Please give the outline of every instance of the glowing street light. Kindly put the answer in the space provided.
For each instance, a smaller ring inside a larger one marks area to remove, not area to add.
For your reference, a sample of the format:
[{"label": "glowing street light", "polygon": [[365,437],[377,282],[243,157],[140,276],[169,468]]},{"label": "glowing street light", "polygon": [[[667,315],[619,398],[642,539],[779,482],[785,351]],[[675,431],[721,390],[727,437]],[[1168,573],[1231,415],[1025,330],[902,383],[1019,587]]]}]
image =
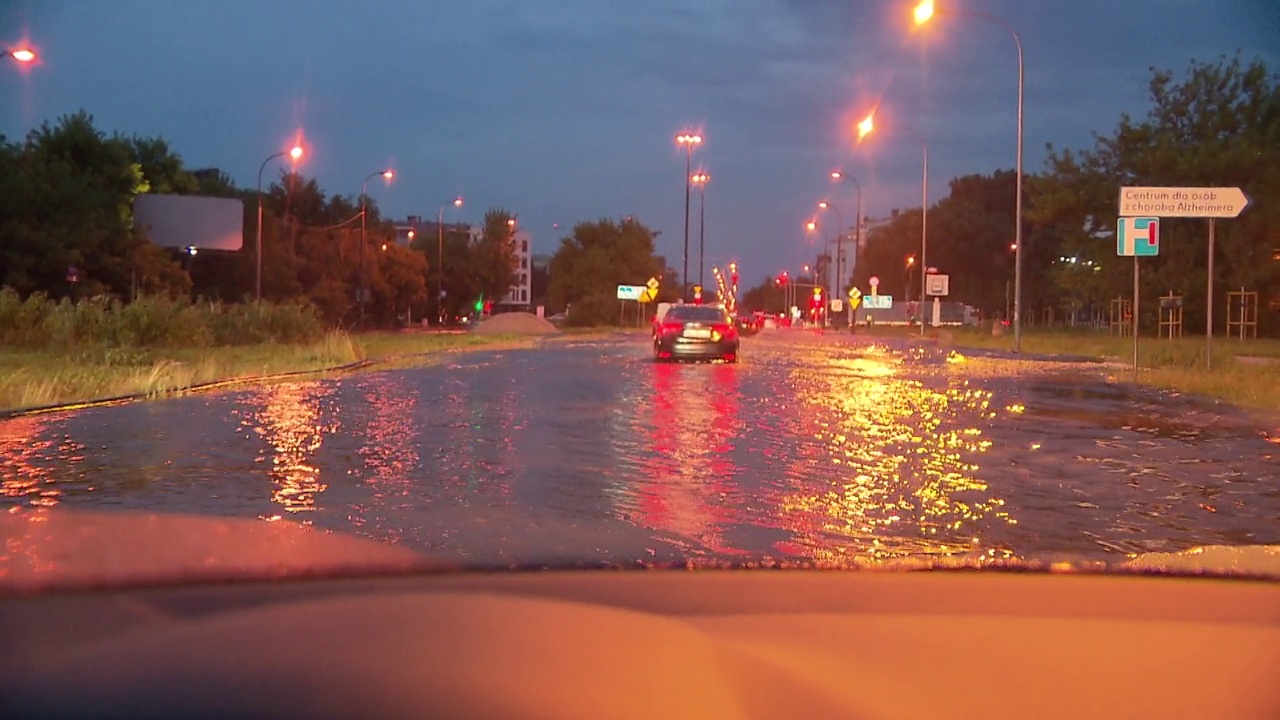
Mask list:
[{"label": "glowing street light", "polygon": [[443,292],[442,288],[443,270],[443,216],[446,209],[451,206],[458,208],[463,207],[464,201],[462,197],[458,196],[448,203],[443,204],[439,209],[437,222],[438,234],[437,290],[436,297],[438,321],[442,326],[445,321],[445,315],[443,307]]},{"label": "glowing street light", "polygon": [[[896,130],[904,131],[911,135],[920,143],[923,158],[922,169],[922,215],[920,260],[922,267],[926,267],[927,247],[928,186],[928,155],[927,144],[924,139],[917,131],[905,126],[893,126]],[[858,130],[858,141],[860,142],[875,129],[874,111],[857,124]],[[926,325],[923,319],[924,304],[926,295],[927,273],[921,272],[921,279],[920,301],[921,335],[926,335]]]},{"label": "glowing street light", "polygon": [[260,301],[262,296],[261,292],[262,278],[262,240],[263,228],[262,183],[262,176],[266,166],[274,159],[288,155],[295,164],[302,158],[304,151],[301,145],[295,145],[291,149],[273,154],[266,158],[261,165],[257,178],[257,223],[256,246],[255,291],[255,299]]},{"label": "glowing street light", "polygon": [[925,23],[933,17],[935,10],[933,0],[923,0],[913,10],[914,21],[918,25]]},{"label": "glowing street light", "polygon": [[38,57],[37,53],[29,47],[24,46],[9,50],[7,54],[16,61],[23,64],[30,64],[35,62]]},{"label": "glowing street light", "polygon": [[874,130],[874,125],[873,114],[869,114],[862,120],[857,123],[858,137],[858,141],[860,142],[869,134]]},{"label": "glowing street light", "polygon": [[[945,14],[983,19],[998,24],[1010,33],[1014,41],[1017,53],[1016,170],[1015,240],[1014,244],[1015,260],[1013,312],[1014,343],[1013,352],[1020,352],[1021,324],[1023,218],[1023,138],[1024,74],[1023,49],[1019,34],[1010,22],[1001,17],[987,13],[948,9]],[[934,0],[923,0],[912,10],[916,25],[922,25],[935,16]]]},{"label": "glowing street light", "polygon": [[817,227],[816,221],[811,220],[806,223],[805,227],[807,231],[812,232],[816,231]]},{"label": "glowing street light", "polygon": [[687,296],[685,290],[688,285],[688,262],[689,222],[691,187],[691,155],[694,148],[703,142],[703,138],[700,134],[682,133],[675,137],[677,144],[685,149],[686,154],[684,228],[683,263],[680,293],[681,298]]},{"label": "glowing street light", "polygon": [[359,299],[360,325],[363,330],[364,325],[367,288],[366,264],[365,260],[367,239],[367,185],[370,180],[380,175],[389,183],[395,176],[395,171],[389,168],[384,170],[370,173],[363,181],[360,199],[361,203],[361,231],[360,254],[360,286],[358,290]]}]

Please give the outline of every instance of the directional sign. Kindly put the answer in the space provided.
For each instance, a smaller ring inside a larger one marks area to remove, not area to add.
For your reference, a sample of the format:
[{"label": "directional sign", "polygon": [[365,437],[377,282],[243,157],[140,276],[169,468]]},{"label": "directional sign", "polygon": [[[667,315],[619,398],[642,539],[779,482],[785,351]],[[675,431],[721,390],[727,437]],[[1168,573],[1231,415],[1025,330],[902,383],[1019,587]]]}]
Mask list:
[{"label": "directional sign", "polygon": [[863,296],[862,301],[863,308],[869,310],[885,310],[892,309],[893,303],[893,297],[889,295],[873,295],[869,296]]},{"label": "directional sign", "polygon": [[1159,219],[1155,217],[1120,217],[1117,224],[1117,256],[1136,256],[1140,257],[1155,256],[1159,255]]},{"label": "directional sign", "polygon": [[646,286],[619,285],[617,288],[617,299],[624,300],[640,300],[647,290]]},{"label": "directional sign", "polygon": [[1167,218],[1236,218],[1251,202],[1240,187],[1121,187],[1119,195],[1119,215],[1123,217],[1144,216]]},{"label": "directional sign", "polygon": [[652,277],[647,281],[646,285],[648,288],[656,290],[659,286],[659,281],[656,277]]}]

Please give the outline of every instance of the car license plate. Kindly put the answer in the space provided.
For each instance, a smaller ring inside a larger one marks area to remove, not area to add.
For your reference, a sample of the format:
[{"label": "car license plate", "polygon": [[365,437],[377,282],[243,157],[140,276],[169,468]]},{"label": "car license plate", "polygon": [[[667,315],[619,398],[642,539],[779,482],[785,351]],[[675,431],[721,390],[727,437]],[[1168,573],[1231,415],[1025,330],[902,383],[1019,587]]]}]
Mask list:
[{"label": "car license plate", "polygon": [[711,336],[711,330],[707,328],[686,328],[683,333],[684,337],[690,338],[709,339]]}]

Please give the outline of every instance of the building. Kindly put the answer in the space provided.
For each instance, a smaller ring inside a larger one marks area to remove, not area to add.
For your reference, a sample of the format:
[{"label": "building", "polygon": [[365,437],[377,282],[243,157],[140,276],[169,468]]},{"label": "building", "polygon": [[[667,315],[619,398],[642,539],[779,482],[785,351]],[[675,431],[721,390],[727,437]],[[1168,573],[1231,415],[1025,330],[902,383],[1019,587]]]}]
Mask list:
[{"label": "building", "polygon": [[528,230],[517,228],[513,236],[517,266],[516,270],[517,280],[508,293],[498,304],[506,306],[527,306],[531,303],[532,290],[531,286],[532,254],[532,236]]},{"label": "building", "polygon": [[[497,301],[497,305],[509,307],[528,306],[532,300],[531,275],[533,261],[532,248],[532,236],[528,230],[517,228],[513,237],[517,262],[516,272],[517,282],[503,298]],[[395,222],[397,244],[406,247],[416,241],[421,246],[429,249],[433,246],[432,237],[438,240],[441,226],[433,220],[427,220],[419,216],[409,216],[404,221]],[[483,237],[483,228],[464,223],[443,223],[444,233],[466,232],[473,245]],[[428,251],[428,258],[431,262],[435,256]]]}]

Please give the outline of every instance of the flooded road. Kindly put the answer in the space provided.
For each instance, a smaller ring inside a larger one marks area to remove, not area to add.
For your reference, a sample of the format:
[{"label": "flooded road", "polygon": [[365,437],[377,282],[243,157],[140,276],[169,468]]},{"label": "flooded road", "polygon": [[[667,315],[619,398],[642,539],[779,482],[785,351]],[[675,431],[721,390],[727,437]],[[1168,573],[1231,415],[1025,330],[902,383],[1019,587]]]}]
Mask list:
[{"label": "flooded road", "polygon": [[1256,421],[1232,409],[1107,382],[1099,366],[992,360],[891,341],[794,330],[747,338],[739,365],[654,364],[643,335],[590,340],[554,339],[539,348],[455,356],[446,364],[0,421],[0,504],[12,513],[39,506],[103,510],[126,509],[298,521],[409,547],[445,559],[477,564],[666,561],[685,558],[841,561],[925,554],[1097,558],[1210,544],[1280,544],[1280,449]]}]

